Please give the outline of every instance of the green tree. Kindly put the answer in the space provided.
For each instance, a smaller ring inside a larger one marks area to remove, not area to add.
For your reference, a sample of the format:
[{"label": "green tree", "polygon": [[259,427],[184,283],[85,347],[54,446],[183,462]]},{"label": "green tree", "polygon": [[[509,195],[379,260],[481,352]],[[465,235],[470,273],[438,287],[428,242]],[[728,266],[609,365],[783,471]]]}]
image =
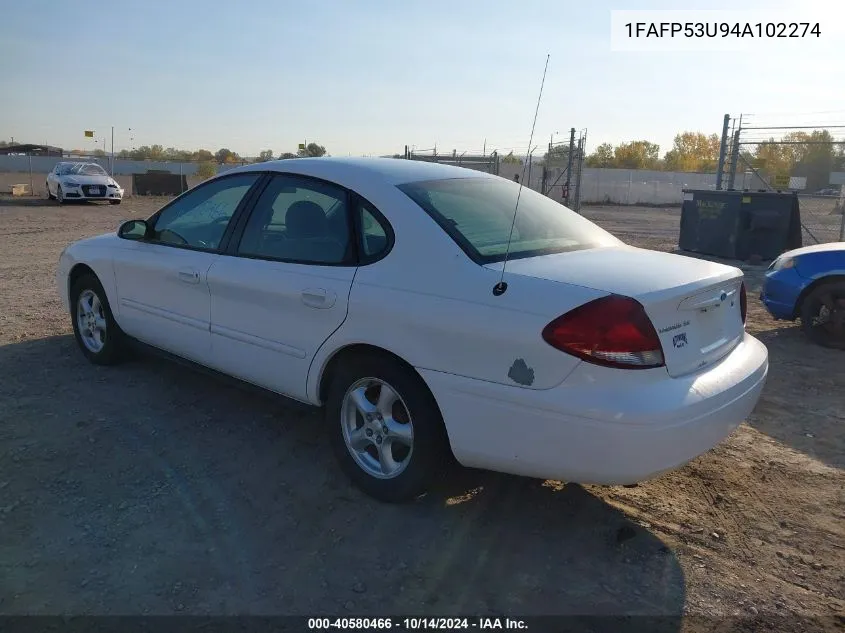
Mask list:
[{"label": "green tree", "polygon": [[166,160],[181,161],[187,161],[191,160],[192,153],[188,151],[184,150],[180,150],[172,147],[169,147],[163,151],[163,156]]},{"label": "green tree", "polygon": [[217,167],[214,161],[204,161],[199,164],[197,170],[197,175],[204,180],[213,177],[217,172]]},{"label": "green tree", "polygon": [[165,157],[165,153],[164,149],[162,145],[154,144],[149,149],[149,153],[148,158],[151,160],[163,160]]},{"label": "green tree", "polygon": [[305,149],[298,150],[297,154],[302,157],[320,157],[326,155],[326,149],[325,147],[312,142],[313,143],[308,143]]},{"label": "green tree", "polygon": [[616,167],[630,169],[654,169],[658,167],[659,155],[659,145],[643,140],[620,144],[614,150],[614,162]]},{"label": "green tree", "polygon": [[664,165],[667,170],[687,172],[711,172],[715,170],[717,165],[720,146],[720,140],[717,134],[706,135],[702,133],[686,131],[675,136],[673,146],[664,156]]},{"label": "green tree", "polygon": [[596,147],[593,153],[586,157],[585,161],[588,167],[610,168],[615,166],[614,149],[611,143],[603,143]]},{"label": "green tree", "polygon": [[793,155],[795,159],[791,175],[807,177],[806,188],[811,191],[829,186],[830,174],[834,170],[835,158],[834,139],[828,130],[814,130],[811,134],[806,135],[801,139],[805,143],[794,146],[798,149]]},{"label": "green tree", "polygon": [[207,162],[215,160],[215,156],[209,150],[201,149],[194,152],[190,155],[190,160],[200,162]]},{"label": "green tree", "polygon": [[297,157],[297,155],[290,152],[285,152],[281,154],[280,153],[279,160],[298,158]]},{"label": "green tree", "polygon": [[91,152],[92,156],[100,158],[106,157],[106,153],[104,150],[100,149],[96,149]]},{"label": "green tree", "polygon": [[505,164],[509,164],[522,165],[523,161],[518,157],[514,156],[513,151],[510,151],[509,153],[501,158],[501,163]]},{"label": "green tree", "polygon": [[232,151],[227,148],[221,148],[215,153],[215,157],[218,163],[234,163],[238,162],[242,160],[240,156],[236,153]]},{"label": "green tree", "polygon": [[263,150],[259,153],[258,162],[264,162],[273,160],[273,151],[268,149],[269,150]]}]

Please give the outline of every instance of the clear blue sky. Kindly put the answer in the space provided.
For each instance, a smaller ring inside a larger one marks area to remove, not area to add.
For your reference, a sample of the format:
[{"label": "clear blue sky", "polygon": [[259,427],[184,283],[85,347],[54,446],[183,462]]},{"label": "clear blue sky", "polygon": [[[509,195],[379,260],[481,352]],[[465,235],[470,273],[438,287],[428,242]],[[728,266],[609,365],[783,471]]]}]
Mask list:
[{"label": "clear blue sky", "polygon": [[[68,149],[93,145],[82,136],[86,128],[106,137],[115,126],[115,149],[154,143],[188,149],[227,147],[243,155],[256,155],[260,150],[293,151],[301,140],[317,141],[335,155],[401,153],[405,144],[448,151],[492,149],[525,151],[546,54],[552,54],[534,142],[542,147],[553,133],[567,134],[569,127],[588,128],[590,146],[645,138],[659,143],[664,153],[678,130],[720,131],[723,113],[830,113],[845,123],[845,38],[820,47],[796,40],[791,52],[653,53],[610,52],[610,9],[737,8],[737,3],[712,0],[705,3],[532,0],[521,2],[494,0],[147,0],[95,1],[15,0],[3,3],[3,33],[0,39],[0,138],[59,145]],[[843,0],[809,3],[748,0],[742,8],[826,6],[831,27],[843,22]]]}]

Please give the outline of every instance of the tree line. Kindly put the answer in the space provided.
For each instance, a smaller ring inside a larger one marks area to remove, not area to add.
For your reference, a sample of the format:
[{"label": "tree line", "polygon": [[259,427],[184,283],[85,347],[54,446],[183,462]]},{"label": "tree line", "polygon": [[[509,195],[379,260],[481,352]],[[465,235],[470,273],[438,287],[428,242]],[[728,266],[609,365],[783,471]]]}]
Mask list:
[{"label": "tree line", "polygon": [[[179,149],[171,147],[165,148],[161,145],[146,145],[129,150],[125,149],[115,153],[115,158],[134,160],[175,161],[186,162],[215,162],[219,164],[234,164],[250,162],[261,162],[279,159],[287,159],[299,157],[317,157],[326,155],[326,147],[312,142],[294,152],[282,152],[277,155],[270,149],[262,150],[257,158],[242,158],[238,153],[226,148],[221,148],[214,152],[204,149],[192,151]],[[110,155],[102,149],[90,151],[75,149],[71,153],[76,153],[102,157]]]}]

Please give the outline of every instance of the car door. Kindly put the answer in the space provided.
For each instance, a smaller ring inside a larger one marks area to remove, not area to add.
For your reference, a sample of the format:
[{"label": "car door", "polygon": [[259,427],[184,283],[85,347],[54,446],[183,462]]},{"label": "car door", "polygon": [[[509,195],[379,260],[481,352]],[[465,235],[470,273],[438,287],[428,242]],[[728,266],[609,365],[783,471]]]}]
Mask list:
[{"label": "car door", "polygon": [[208,283],[211,295],[211,342],[214,367],[236,377],[305,402],[308,370],[316,351],[346,318],[348,299],[356,268],[356,251],[350,215],[350,193],[339,186],[297,175],[278,174],[271,177],[230,246],[227,255],[215,260],[208,272]]},{"label": "car door", "polygon": [[210,365],[210,301],[207,273],[228,238],[230,221],[248,198],[250,190],[262,176],[258,173],[240,173],[212,180],[179,197],[149,220],[153,230],[142,240],[123,240],[114,257],[114,271],[118,297],[119,325],[130,335],[144,342],[196,362]]}]

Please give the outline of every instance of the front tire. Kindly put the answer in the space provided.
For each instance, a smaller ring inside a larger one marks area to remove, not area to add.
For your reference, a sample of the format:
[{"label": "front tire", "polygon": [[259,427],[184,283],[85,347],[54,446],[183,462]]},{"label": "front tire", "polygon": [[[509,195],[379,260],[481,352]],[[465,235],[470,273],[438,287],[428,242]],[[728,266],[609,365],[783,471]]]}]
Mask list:
[{"label": "front tire", "polygon": [[426,492],[438,477],[445,472],[449,457],[448,441],[440,412],[432,394],[417,373],[396,359],[386,355],[366,354],[347,358],[337,369],[329,387],[326,410],[333,450],[342,469],[363,492],[381,501],[397,503],[411,500]]},{"label": "front tire", "polygon": [[114,365],[122,359],[124,351],[124,335],[115,321],[104,290],[98,279],[89,273],[77,279],[73,284],[70,292],[72,325],[76,340],[82,352],[90,362],[99,365]]},{"label": "front tire", "polygon": [[57,185],[56,198],[59,204],[61,205],[65,204],[66,200],[65,200],[63,191],[61,187],[61,185]]},{"label": "front tire", "polygon": [[53,200],[54,198],[53,194],[51,194],[49,186],[49,185],[48,181],[45,185],[48,200]]},{"label": "front tire", "polygon": [[118,199],[116,200],[109,200],[110,204],[113,205],[119,205],[121,202],[122,201]]},{"label": "front tire", "polygon": [[802,303],[800,312],[801,320],[801,327],[810,340],[819,345],[829,348],[845,350],[845,281],[830,281],[819,285],[810,292]]}]

